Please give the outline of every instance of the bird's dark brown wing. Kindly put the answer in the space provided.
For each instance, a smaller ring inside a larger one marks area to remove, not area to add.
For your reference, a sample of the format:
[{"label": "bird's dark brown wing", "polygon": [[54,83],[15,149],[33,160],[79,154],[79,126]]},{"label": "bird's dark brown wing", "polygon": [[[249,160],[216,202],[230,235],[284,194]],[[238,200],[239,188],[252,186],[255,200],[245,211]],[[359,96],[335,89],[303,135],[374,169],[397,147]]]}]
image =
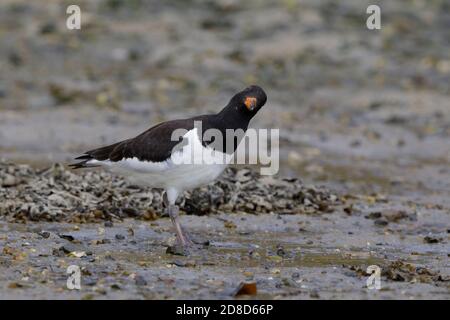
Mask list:
[{"label": "bird's dark brown wing", "polygon": [[201,120],[203,116],[193,118],[169,121],[161,123],[151,128],[134,138],[125,140],[103,147],[87,151],[82,156],[75,158],[82,161],[69,165],[73,168],[80,168],[91,167],[88,162],[95,159],[101,161],[108,160],[114,162],[129,158],[136,158],[142,161],[160,162],[168,159],[171,155],[173,148],[182,140],[172,141],[172,133],[177,129],[191,130],[194,126],[194,120]]}]

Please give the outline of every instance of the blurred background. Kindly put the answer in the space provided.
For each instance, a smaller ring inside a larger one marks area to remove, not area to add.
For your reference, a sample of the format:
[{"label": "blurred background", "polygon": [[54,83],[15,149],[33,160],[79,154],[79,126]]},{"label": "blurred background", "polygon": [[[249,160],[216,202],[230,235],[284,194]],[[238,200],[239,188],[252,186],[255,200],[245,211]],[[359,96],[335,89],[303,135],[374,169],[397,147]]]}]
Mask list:
[{"label": "blurred background", "polygon": [[[258,84],[268,92],[268,103],[251,124],[255,127],[280,128],[281,175],[296,175],[311,181],[318,181],[350,191],[391,192],[410,197],[418,194],[432,201],[448,203],[450,148],[450,2],[446,0],[418,1],[338,1],[324,0],[242,1],[230,0],[208,1],[151,1],[139,0],[45,1],[5,0],[0,3],[0,157],[39,165],[59,161],[66,162],[87,149],[133,136],[161,121],[217,111],[227,103],[232,94],[250,84]],[[69,4],[79,4],[82,14],[81,30],[68,30],[66,9]],[[366,9],[371,3],[381,6],[381,30],[368,30]]]}]

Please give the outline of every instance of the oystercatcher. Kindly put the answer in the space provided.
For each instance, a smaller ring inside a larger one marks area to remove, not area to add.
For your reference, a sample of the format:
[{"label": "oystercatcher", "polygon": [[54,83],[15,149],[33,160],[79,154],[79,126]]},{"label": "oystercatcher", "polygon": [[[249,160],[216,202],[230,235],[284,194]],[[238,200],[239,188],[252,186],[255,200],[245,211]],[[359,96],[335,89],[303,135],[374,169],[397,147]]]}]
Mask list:
[{"label": "oystercatcher", "polygon": [[[75,169],[102,166],[113,172],[124,175],[134,183],[155,188],[160,188],[165,190],[163,198],[177,235],[177,242],[184,248],[192,244],[192,240],[180,225],[178,215],[178,207],[175,203],[180,193],[210,182],[217,178],[223,171],[229,162],[239,143],[241,138],[229,138],[226,131],[240,129],[244,134],[247,129],[249,122],[266,102],[267,96],[263,89],[256,85],[252,85],[234,95],[226,106],[218,113],[198,116],[187,119],[174,120],[161,123],[154,126],[136,137],[85,152],[82,156],[75,158],[82,161],[69,165]],[[204,133],[209,129],[213,129],[222,134],[223,140],[218,144],[204,138]],[[185,133],[175,140],[174,134],[178,129]],[[193,161],[200,151],[203,161]],[[201,129],[196,125],[201,123]],[[231,148],[226,147],[231,143]],[[223,161],[217,161],[220,157]]]}]

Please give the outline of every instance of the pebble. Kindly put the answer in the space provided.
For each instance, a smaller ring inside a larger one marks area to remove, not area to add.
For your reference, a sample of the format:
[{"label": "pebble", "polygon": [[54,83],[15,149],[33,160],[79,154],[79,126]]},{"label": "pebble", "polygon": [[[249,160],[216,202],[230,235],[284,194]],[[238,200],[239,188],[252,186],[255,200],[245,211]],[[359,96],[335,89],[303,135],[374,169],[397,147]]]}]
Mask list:
[{"label": "pebble", "polygon": [[105,227],[113,227],[113,222],[111,221],[106,221],[104,224]]},{"label": "pebble", "polygon": [[316,298],[316,299],[320,298],[320,296],[317,290],[312,290],[310,293],[310,297],[312,298]]},{"label": "pebble", "polygon": [[[145,220],[155,220],[164,213],[160,191],[132,185],[127,182],[123,177],[111,175],[104,171],[70,171],[60,164],[55,164],[48,169],[39,171],[27,165],[18,165],[10,163],[0,162],[0,184],[9,188],[0,188],[0,199],[14,199],[14,201],[0,201],[0,216],[6,216],[13,222],[23,222],[27,220],[62,221],[80,223],[104,221],[104,227],[113,227],[112,217],[124,218],[129,217]],[[300,180],[260,176],[257,170],[229,168],[214,183],[186,192],[184,198],[180,199],[180,209],[188,214],[202,215],[218,213],[245,212],[254,214],[280,212],[284,214],[313,213],[327,213],[333,210],[333,206],[340,204],[340,199],[324,187],[306,187]],[[20,182],[24,188],[18,193],[15,186]],[[225,226],[233,230],[236,224],[229,222]],[[104,232],[104,228],[99,228],[100,235]]]},{"label": "pebble", "polygon": [[117,240],[124,240],[125,238],[125,236],[121,234],[116,234],[115,237]]},{"label": "pebble", "polygon": [[386,226],[388,225],[388,221],[384,219],[376,219],[374,222],[375,225],[378,226]]},{"label": "pebble", "polygon": [[174,246],[168,246],[165,253],[175,255],[186,256],[189,254],[187,250],[181,246],[177,245],[172,245]]},{"label": "pebble", "polygon": [[147,282],[144,277],[140,275],[136,275],[135,280],[135,284],[138,286],[146,286],[147,284]]},{"label": "pebble", "polygon": [[58,234],[59,237],[66,240],[70,241],[74,241],[74,237],[72,235],[64,234]]},{"label": "pebble", "polygon": [[50,232],[46,231],[42,231],[38,233],[40,236],[46,239],[50,237]]},{"label": "pebble", "polygon": [[9,174],[6,174],[2,177],[1,182],[1,186],[4,187],[11,187],[17,185],[18,183],[17,179],[13,176]]},{"label": "pebble", "polygon": [[174,260],[172,264],[179,267],[194,267],[196,266],[196,262],[192,260],[183,261],[179,260]]},{"label": "pebble", "polygon": [[435,244],[441,242],[441,239],[435,237],[427,236],[425,237],[424,238],[424,242],[430,244]]},{"label": "pebble", "polygon": [[63,254],[70,254],[73,252],[85,252],[86,255],[92,255],[92,252],[82,246],[76,244],[70,243],[68,243],[62,246],[57,249],[54,249],[54,255],[61,256],[61,252]]}]

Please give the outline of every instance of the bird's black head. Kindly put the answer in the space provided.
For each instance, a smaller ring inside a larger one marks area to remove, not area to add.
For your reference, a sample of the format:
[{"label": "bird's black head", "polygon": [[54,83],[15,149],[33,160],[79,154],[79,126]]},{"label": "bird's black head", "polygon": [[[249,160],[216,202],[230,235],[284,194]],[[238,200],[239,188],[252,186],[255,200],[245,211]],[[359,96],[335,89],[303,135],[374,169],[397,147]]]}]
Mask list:
[{"label": "bird's black head", "polygon": [[263,107],[267,100],[267,95],[261,87],[255,85],[251,85],[233,96],[228,105],[232,106],[238,111],[252,117]]}]

